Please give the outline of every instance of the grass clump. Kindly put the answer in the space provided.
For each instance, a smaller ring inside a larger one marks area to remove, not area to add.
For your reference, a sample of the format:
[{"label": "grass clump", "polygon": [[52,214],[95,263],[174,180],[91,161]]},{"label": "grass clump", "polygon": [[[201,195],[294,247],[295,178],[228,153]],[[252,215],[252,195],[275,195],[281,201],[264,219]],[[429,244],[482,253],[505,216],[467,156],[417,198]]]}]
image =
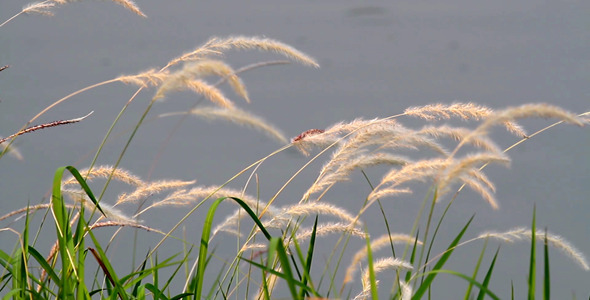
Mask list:
[{"label": "grass clump", "polygon": [[[310,129],[289,140],[279,129],[257,116],[242,109],[220,90],[220,85],[226,82],[237,96],[250,103],[251,99],[239,75],[252,69],[287,62],[283,61],[259,62],[236,70],[218,57],[229,50],[258,50],[279,54],[293,62],[318,68],[314,59],[284,43],[267,38],[236,36],[225,38],[212,38],[199,47],[172,59],[163,66],[132,75],[124,75],[83,88],[53,102],[30,120],[17,132],[1,139],[2,154],[17,153],[12,144],[21,135],[42,129],[80,122],[89,116],[31,126],[34,121],[54,107],[90,89],[117,82],[138,87],[135,94],[125,101],[87,168],[63,167],[56,170],[49,202],[30,205],[1,216],[0,221],[16,220],[24,216],[23,228],[3,227],[2,234],[15,233],[17,241],[13,250],[0,249],[0,290],[7,298],[24,299],[130,299],[275,298],[283,296],[295,299],[346,298],[359,299],[435,299],[434,281],[442,274],[452,275],[465,281],[464,299],[500,298],[490,287],[498,258],[507,255],[496,249],[486,271],[484,260],[490,240],[509,242],[528,240],[531,246],[527,291],[529,300],[536,296],[537,243],[543,242],[543,297],[548,300],[550,293],[549,250],[558,249],[585,270],[589,270],[588,262],[579,250],[559,236],[536,228],[535,212],[531,228],[518,228],[501,232],[485,232],[468,239],[470,226],[476,218],[470,217],[439,254],[434,246],[436,237],[441,235],[441,226],[459,193],[466,187],[474,191],[493,209],[500,209],[502,200],[495,197],[496,186],[484,171],[489,164],[508,166],[511,161],[507,151],[558,124],[586,125],[588,112],[578,115],[549,104],[530,104],[498,110],[471,103],[436,104],[408,108],[402,113],[383,118],[361,119],[338,123],[323,129]],[[192,115],[212,120],[223,120],[258,130],[277,140],[284,146],[246,167],[221,184],[210,186],[198,185],[196,180],[155,180],[143,179],[120,166],[129,146],[144,123],[153,106],[181,90],[191,91],[202,97],[187,111],[160,114],[153,121],[166,117]],[[266,161],[292,147],[310,159],[267,199],[261,199],[260,190],[252,196],[248,188],[260,168],[270,167]],[[161,238],[125,273],[114,267],[108,250],[124,228],[146,231]],[[131,103],[146,89],[154,90],[140,119],[126,132],[127,142],[113,165],[97,166],[97,158],[113,137],[113,129]],[[426,193],[411,230],[405,233],[390,229],[389,222],[394,217],[386,214],[384,208],[413,193]],[[329,192],[356,173],[364,174],[370,188],[354,214],[339,205]],[[445,268],[454,251],[481,240],[484,245],[478,260],[473,261],[473,273],[469,275]],[[297,203],[279,203],[284,190],[314,162],[327,157],[310,187],[300,192]],[[149,212],[168,208],[186,212],[170,230],[154,228],[144,216]],[[201,237],[195,243],[177,233],[197,211],[207,211],[202,223],[190,225],[200,229]],[[489,135],[490,128],[498,125],[518,138],[514,145],[503,150]],[[529,135],[518,122],[524,118],[554,118],[558,122]],[[51,9],[68,1],[46,1],[31,4],[1,25],[24,13],[51,14]],[[234,236],[238,247],[230,257],[220,257],[213,245],[227,235]],[[55,243],[47,249],[30,240],[49,224],[54,225]],[[374,230],[367,225],[368,211],[377,207],[383,215],[384,227]],[[222,221],[214,218],[223,200],[237,204],[237,209]],[[164,244],[174,245],[176,240],[182,245],[177,254],[159,260],[158,251]],[[113,1],[141,16],[145,16],[132,1]],[[426,122],[421,128],[404,126],[404,118],[417,118]],[[104,227],[116,227],[116,231],[105,240],[95,232]],[[469,121],[472,126],[457,126],[438,123],[450,119]],[[374,168],[383,173],[379,181],[370,180],[365,171]],[[115,181],[124,186],[116,197],[107,196]],[[242,189],[231,188],[241,176],[247,179]],[[387,256],[377,257],[376,252],[386,247],[391,251]],[[356,238],[365,245],[354,250],[351,241]],[[103,189],[90,189],[98,181],[104,181]],[[43,219],[38,228],[30,225],[34,219]],[[326,257],[322,266],[316,263],[318,255]],[[330,241],[328,253],[323,253],[324,241]],[[135,206],[135,213],[127,213],[129,206]],[[439,206],[445,207],[440,214],[434,209]],[[218,82],[207,81],[212,75]],[[66,171],[73,176],[64,178]]]}]

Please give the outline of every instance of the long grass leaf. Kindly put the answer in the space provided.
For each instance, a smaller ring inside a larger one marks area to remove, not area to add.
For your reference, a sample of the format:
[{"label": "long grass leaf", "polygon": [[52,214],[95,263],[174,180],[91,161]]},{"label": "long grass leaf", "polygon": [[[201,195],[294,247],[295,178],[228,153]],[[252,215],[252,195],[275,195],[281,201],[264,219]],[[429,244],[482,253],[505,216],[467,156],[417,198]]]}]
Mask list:
[{"label": "long grass leaf", "polygon": [[[482,286],[486,289],[487,289],[489,284],[494,267],[499,251],[499,247],[496,252],[486,275],[483,282],[482,281]],[[480,291],[478,295],[477,300],[483,300],[485,295],[484,291],[480,289]]]},{"label": "long grass leaf", "polygon": [[435,269],[437,270],[432,270],[424,273],[423,275],[428,276],[435,274],[444,273],[453,275],[463,279],[471,283],[476,286],[488,296],[493,299],[495,300],[499,300],[500,298],[486,287],[482,284],[471,278],[471,277],[453,270],[439,269]]},{"label": "long grass leaf", "polygon": [[[308,281],[311,282],[311,278],[310,276],[314,250],[315,249],[315,245],[317,229],[318,220],[318,216],[316,215],[313,228],[311,237],[310,239],[310,243],[307,254],[307,257],[305,261],[304,273],[304,277],[302,283],[307,286]],[[309,296],[303,289],[301,291],[298,298],[303,299],[306,295]],[[314,296],[319,296],[314,289]]]},{"label": "long grass leaf", "polygon": [[74,260],[74,250],[68,213],[61,193],[61,185],[63,174],[67,167],[60,167],[55,172],[52,190],[52,211],[54,216],[56,227],[59,251],[62,262],[62,278],[60,281],[61,284],[59,288],[58,294],[60,298],[65,299],[72,298],[71,291],[72,293],[71,281],[68,277],[71,272],[76,270],[71,266],[75,265]]},{"label": "long grass leaf", "polygon": [[148,283],[146,283],[145,288],[149,290],[153,295],[153,299],[157,299],[168,300],[170,299],[166,297],[162,291],[158,289],[155,285]]},{"label": "long grass leaf", "polygon": [[[412,247],[412,251],[410,257],[410,264],[412,264],[413,265],[415,261],[415,257],[417,252],[416,250],[417,248],[419,235],[420,233],[419,228],[416,232],[416,234],[413,246]],[[405,280],[407,284],[410,280],[412,275],[412,271],[410,270],[408,270],[406,274]]]},{"label": "long grass leaf", "polygon": [[[474,217],[473,215],[467,223],[456,237],[449,246],[443,255],[439,258],[438,262],[434,266],[432,271],[428,272],[428,274],[411,299],[420,299],[429,288],[432,282],[435,278],[437,274],[437,270],[441,269],[454,251],[456,245],[458,244]],[[470,281],[471,283],[471,278],[468,277]]]},{"label": "long grass leaf", "polygon": [[55,273],[54,268],[53,268],[49,265],[45,259],[36,249],[29,245],[28,250],[29,254],[35,259],[40,266],[57,285],[60,285],[60,280],[59,276]]},{"label": "long grass leaf", "polygon": [[536,205],[533,210],[533,214],[531,230],[531,238],[530,261],[529,268],[528,287],[528,300],[535,300],[535,288],[536,266]]},{"label": "long grass leaf", "polygon": [[378,293],[376,279],[374,268],[373,253],[372,255],[371,247],[370,243],[371,244],[368,232],[365,234],[366,238],[367,256],[368,264],[369,276],[370,284],[372,299],[378,300]]},{"label": "long grass leaf", "polygon": [[127,295],[122,286],[107,257],[95,236],[92,231],[88,231],[89,235],[93,241],[94,245],[97,249],[89,248],[88,249],[93,255],[107,277],[109,279],[107,283],[113,284],[114,288],[121,299],[128,299]]},{"label": "long grass leaf", "polygon": [[549,250],[547,236],[547,229],[545,229],[544,244],[544,270],[543,295],[543,299],[545,300],[549,300],[550,298],[550,273],[549,254]]},{"label": "long grass leaf", "polygon": [[295,287],[297,280],[293,275],[287,253],[283,246],[283,242],[281,238],[276,237],[272,237],[269,243],[268,251],[269,255],[269,261],[271,261],[271,257],[274,257],[274,252],[277,255],[282,267],[285,276],[284,278],[287,283],[290,292],[293,299],[297,299],[297,291]]},{"label": "long grass leaf", "polygon": [[[487,248],[488,239],[486,239],[485,238],[483,247],[473,272],[472,279],[475,280],[483,259],[485,252]],[[466,300],[470,299],[471,292],[473,287],[474,286],[470,283],[466,291],[464,298],[464,300]]]},{"label": "long grass leaf", "polygon": [[253,211],[248,206],[245,202],[238,198],[232,197],[222,197],[213,202],[209,210],[203,226],[197,269],[195,292],[194,290],[195,299],[201,299],[202,289],[208,249],[208,244],[210,237],[212,224],[217,208],[222,201],[229,198],[238,203],[249,215],[256,224],[267,239],[271,239],[271,236]]},{"label": "long grass leaf", "polygon": [[[264,265],[254,261],[248,259],[243,257],[240,257],[240,259],[264,271],[280,278],[283,279],[287,280],[288,276],[281,272],[275,270],[270,267]],[[311,292],[310,288],[302,283],[302,282],[296,280],[292,283],[299,287],[305,289],[309,292]]]}]

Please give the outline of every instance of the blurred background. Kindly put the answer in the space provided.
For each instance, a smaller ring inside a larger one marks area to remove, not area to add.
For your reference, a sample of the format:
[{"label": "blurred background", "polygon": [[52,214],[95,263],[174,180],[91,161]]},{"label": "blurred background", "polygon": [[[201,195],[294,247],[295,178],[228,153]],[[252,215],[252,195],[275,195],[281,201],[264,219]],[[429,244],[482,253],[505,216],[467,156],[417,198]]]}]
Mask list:
[{"label": "blurred background", "polygon": [[[72,92],[98,82],[163,66],[171,59],[198,46],[213,36],[225,37],[231,35],[262,36],[280,40],[318,59],[320,70],[293,64],[257,69],[241,74],[253,103],[247,104],[227,92],[240,107],[261,116],[292,138],[306,130],[358,118],[385,117],[400,113],[409,106],[471,101],[497,109],[536,101],[557,105],[578,114],[590,110],[590,2],[586,1],[266,1],[137,1],[147,18],[139,17],[113,2],[88,0],[55,7],[55,16],[22,15],[0,28],[0,66],[11,65],[0,73],[0,134],[5,137],[19,130],[27,121],[50,104]],[[438,245],[442,251],[473,213],[476,217],[465,238],[471,238],[486,230],[505,231],[518,226],[530,226],[534,204],[537,209],[537,225],[572,242],[582,252],[590,255],[590,204],[588,183],[590,135],[588,129],[562,125],[531,139],[509,153],[513,160],[511,169],[492,166],[486,172],[498,187],[499,210],[492,210],[477,194],[461,193],[445,221]],[[188,117],[158,157],[162,145],[178,122],[180,117],[154,118],[157,114],[188,110],[199,98],[192,93],[176,93],[154,106],[119,166],[143,178],[194,180],[203,185],[221,184],[248,165],[282,146],[260,133],[221,122],[210,122]],[[92,116],[80,123],[28,134],[17,139],[15,144],[25,159],[21,161],[7,155],[0,160],[0,215],[28,205],[46,202],[55,169],[66,164],[87,167],[113,120],[137,88],[115,83],[80,94],[46,113],[36,123],[79,117],[94,111]],[[518,298],[525,297],[528,268],[529,243],[503,244],[490,289],[503,298],[509,296],[512,281]],[[588,297],[590,275],[554,248],[551,254],[553,278],[552,295],[559,299]],[[309,159],[294,151],[287,151],[266,162],[258,171],[260,198],[270,198]],[[132,102],[98,160],[98,165],[114,164],[155,90],[145,90]],[[384,204],[393,232],[408,232],[428,187],[424,186],[410,198],[385,200]],[[355,174],[350,182],[340,183],[324,199],[354,212],[359,209],[370,188],[361,174]],[[288,186],[275,203],[280,206],[295,203],[314,180],[324,160],[319,159]],[[144,224],[168,231],[190,208],[164,208],[142,216]],[[482,247],[481,241],[459,250],[448,268],[470,274]],[[462,295],[466,282],[443,274],[433,286],[437,299],[452,299]],[[124,271],[131,268],[133,230],[124,230],[111,248]],[[258,61],[283,59],[270,53],[230,51],[222,58],[236,68]],[[375,235],[384,233],[383,219],[376,205],[363,219]],[[204,211],[200,210],[185,222],[185,233],[193,239],[199,238]],[[19,12],[27,1],[1,1],[0,22]],[[141,241],[136,250],[140,258],[161,238],[157,234],[140,232]],[[493,135],[502,147],[508,147],[518,139],[499,130]],[[551,124],[552,120],[522,121],[529,133]],[[2,231],[0,244],[10,250],[17,237]],[[173,241],[162,248],[161,257],[182,251]],[[116,184],[104,195],[106,203],[121,191]],[[378,183],[384,170],[367,170],[370,179]],[[241,177],[230,186],[241,189],[247,177]],[[39,243],[52,244],[53,237],[41,235]],[[23,219],[13,223],[4,221],[2,226],[21,227]],[[365,243],[355,240],[350,246],[353,252]],[[421,126],[423,122],[408,119],[407,126]],[[120,209],[132,215],[136,207],[130,205]],[[315,257],[322,265],[328,254]],[[255,196],[256,185],[248,187]],[[227,213],[235,207],[226,205]]]}]

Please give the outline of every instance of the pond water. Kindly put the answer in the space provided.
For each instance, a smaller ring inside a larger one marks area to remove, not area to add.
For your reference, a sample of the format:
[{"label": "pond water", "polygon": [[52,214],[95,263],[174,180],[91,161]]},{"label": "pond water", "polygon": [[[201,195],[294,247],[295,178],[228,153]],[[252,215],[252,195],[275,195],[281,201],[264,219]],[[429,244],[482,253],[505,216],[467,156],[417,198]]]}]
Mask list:
[{"label": "pond water", "polygon": [[[586,1],[447,1],[443,3],[428,1],[164,1],[146,0],[137,3],[149,18],[142,18],[109,1],[82,1],[54,8],[55,16],[24,15],[0,28],[0,65],[11,65],[0,73],[0,132],[4,137],[16,131],[46,106],[80,88],[124,74],[130,74],[165,65],[167,61],[203,43],[212,36],[264,36],[285,42],[317,59],[322,68],[316,69],[293,64],[254,69],[242,75],[253,103],[237,103],[240,107],[260,115],[292,137],[312,128],[323,128],[340,121],[391,116],[409,107],[432,103],[473,102],[496,108],[535,102],[554,103],[578,114],[590,110],[590,38],[590,4]],[[496,184],[500,210],[493,210],[474,193],[461,194],[449,213],[439,241],[441,249],[475,212],[476,218],[467,235],[472,237],[485,230],[501,230],[530,225],[533,207],[536,203],[538,227],[557,233],[590,256],[588,182],[590,134],[589,129],[562,125],[531,139],[509,153],[513,160],[510,168],[491,167],[487,173]],[[193,94],[177,93],[155,106],[119,165],[142,178],[194,180],[203,185],[221,184],[242,169],[281,146],[264,135],[235,126],[189,118],[161,148],[180,118],[150,119],[158,114],[186,110],[198,100]],[[56,168],[66,165],[87,166],[114,118],[136,89],[116,83],[82,93],[46,113],[38,122],[80,117],[94,110],[94,114],[80,123],[22,136],[14,143],[23,154],[23,162],[7,155],[0,162],[1,214],[45,200]],[[524,297],[528,267],[528,242],[503,245],[491,288],[504,298],[509,296],[510,280],[514,280],[518,298]],[[553,297],[588,297],[590,275],[554,249],[552,253]],[[309,159],[294,151],[287,151],[268,161],[258,170],[260,197],[267,200]],[[115,129],[115,135],[98,159],[100,165],[116,163],[132,127],[141,116],[154,91],[149,89],[133,101]],[[409,232],[426,187],[407,199],[390,199],[384,203],[393,232]],[[352,180],[338,185],[324,199],[352,211],[358,210],[369,189],[361,174],[354,174]],[[320,160],[295,179],[276,201],[279,206],[297,202],[324,161]],[[167,231],[186,213],[187,208],[168,208],[144,215],[143,223]],[[222,58],[237,68],[258,61],[283,59],[270,53],[231,51]],[[469,245],[449,266],[470,275],[482,243]],[[440,299],[451,299],[464,292],[464,282],[448,276],[433,286]],[[0,2],[0,17],[2,21],[17,13],[25,3],[13,1]],[[384,228],[380,211],[374,208],[364,218],[369,229],[378,231]],[[187,235],[199,236],[204,211],[186,220]],[[130,254],[132,231],[122,233],[112,250]],[[140,233],[139,257],[158,241],[159,235]],[[530,133],[552,123],[549,119],[522,122]],[[500,131],[493,133],[502,148],[518,140]],[[16,237],[5,232],[0,235],[0,244],[13,246]],[[377,182],[384,170],[368,170],[368,177]],[[115,197],[119,191],[116,185],[104,197]],[[246,177],[238,179],[231,187],[241,188]],[[179,252],[177,243],[161,251]],[[51,243],[51,237],[41,236],[40,243]],[[408,126],[420,126],[422,122],[408,120]],[[131,265],[128,259],[117,257],[122,265]],[[17,228],[22,221],[3,223]],[[120,208],[133,214],[133,205]],[[255,195],[257,187],[253,183],[248,190]],[[362,247],[362,240],[350,247]]]}]

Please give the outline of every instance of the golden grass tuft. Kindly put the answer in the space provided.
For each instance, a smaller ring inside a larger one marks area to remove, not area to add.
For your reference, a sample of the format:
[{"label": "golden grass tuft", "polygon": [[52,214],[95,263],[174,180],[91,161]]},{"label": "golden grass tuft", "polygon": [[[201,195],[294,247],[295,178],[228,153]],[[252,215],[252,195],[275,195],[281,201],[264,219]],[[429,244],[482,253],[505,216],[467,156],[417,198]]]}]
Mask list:
[{"label": "golden grass tuft", "polygon": [[122,82],[126,84],[131,84],[136,85],[141,87],[158,86],[171,75],[167,70],[158,71],[154,69],[151,69],[146,71],[139,73],[135,75],[122,75],[116,78],[115,80]]},{"label": "golden grass tuft", "polygon": [[[33,2],[26,5],[22,9],[21,13],[29,14],[33,13],[40,14],[48,16],[52,16],[54,15],[51,9],[58,5],[62,5],[66,4],[70,2],[75,2],[72,0],[46,0],[48,1],[37,2]],[[122,6],[128,10],[142,17],[147,17],[135,3],[134,1],[130,0],[113,0],[111,1]]]},{"label": "golden grass tuft", "polygon": [[283,133],[277,128],[261,118],[248,112],[234,107],[229,109],[225,108],[205,107],[201,107],[190,110],[189,112],[176,112],[161,114],[157,117],[165,117],[190,114],[209,120],[215,120],[217,119],[229,121],[238,125],[255,129],[266,134],[270,137],[282,143],[287,143],[287,139]]},{"label": "golden grass tuft", "polygon": [[286,44],[272,39],[255,37],[236,36],[234,37],[222,38],[214,37],[201,46],[190,52],[188,52],[170,61],[167,66],[172,66],[182,62],[199,60],[212,55],[221,55],[224,51],[232,49],[255,49],[263,51],[268,51],[277,53],[302,64],[315,67],[319,67],[319,65],[314,59],[300,51]]},{"label": "golden grass tuft", "polygon": [[[543,230],[536,230],[535,235],[536,242],[544,242],[546,234],[549,245],[559,250],[575,261],[579,266],[585,270],[590,270],[590,267],[586,259],[582,253],[572,245],[561,237],[561,236],[550,233]],[[481,239],[492,238],[511,243],[517,241],[531,241],[531,229],[529,228],[520,227],[503,232],[485,232],[479,235],[476,239]]]},{"label": "golden grass tuft", "polygon": [[[146,185],[147,184],[138,177],[134,175],[130,172],[124,169],[120,168],[115,168],[112,166],[105,165],[103,166],[99,166],[94,168],[89,171],[89,169],[81,169],[79,174],[86,174],[86,180],[91,181],[95,179],[101,178],[105,179],[111,177],[114,179],[132,186],[136,186],[137,187]],[[72,176],[66,179],[65,179],[62,185],[64,187],[76,184],[79,182]]]},{"label": "golden grass tuft", "polygon": [[[388,258],[384,258],[378,259],[373,263],[373,268],[375,275],[384,271],[391,270],[412,270],[413,266],[409,262],[396,258],[386,257]],[[362,280],[362,284],[364,288],[362,293],[364,294],[368,288],[370,292],[370,277],[369,270],[363,271]]]},{"label": "golden grass tuft", "polygon": [[131,202],[137,202],[146,198],[154,194],[157,194],[167,190],[177,190],[193,184],[197,181],[193,180],[194,181],[169,180],[162,180],[160,181],[150,182],[143,185],[139,187],[133,192],[129,194],[125,193],[120,194],[116,203],[117,205],[119,204]]},{"label": "golden grass tuft", "polygon": [[202,95],[212,103],[225,108],[234,108],[234,103],[230,100],[216,87],[202,80],[189,77],[183,70],[182,70],[172,74],[161,84],[153,98],[155,100],[161,100],[165,98],[166,94],[175,91],[189,90],[194,92],[199,95]]},{"label": "golden grass tuft", "polygon": [[[372,240],[371,243],[371,251],[375,252],[386,246],[390,246],[392,244],[401,243],[412,244],[416,241],[415,238],[409,235],[403,234],[392,234],[390,235],[384,235]],[[353,281],[355,273],[361,261],[366,258],[368,253],[366,248],[362,248],[355,253],[355,254],[345,273],[345,277],[343,281],[343,286]],[[417,241],[417,245],[422,245],[422,241]]]},{"label": "golden grass tuft", "polygon": [[50,9],[54,7],[57,4],[49,1],[44,1],[42,2],[33,2],[28,4],[23,7],[22,12],[22,13],[29,14],[39,14],[47,16],[52,16],[54,15],[52,11]]},{"label": "golden grass tuft", "polygon": [[194,77],[204,77],[214,75],[221,77],[227,80],[234,91],[249,103],[250,101],[246,88],[240,78],[236,75],[236,71],[223,61],[208,59],[204,59],[196,62],[188,63],[185,66],[183,70],[186,75],[190,75]]},{"label": "golden grass tuft", "polygon": [[138,15],[143,17],[147,17],[140,9],[135,3],[134,1],[130,0],[111,0],[114,2],[124,7],[134,13]]},{"label": "golden grass tuft", "polygon": [[[427,105],[419,107],[412,107],[408,108],[404,111],[404,115],[418,117],[426,120],[449,119],[452,117],[458,117],[464,120],[480,120],[488,118],[490,115],[495,114],[493,110],[487,107],[481,105],[477,105],[473,103],[456,103],[449,105],[439,103],[435,104]],[[519,124],[515,123],[510,120],[504,120],[502,123],[508,131],[521,137],[526,137],[527,135],[523,128]]]}]

